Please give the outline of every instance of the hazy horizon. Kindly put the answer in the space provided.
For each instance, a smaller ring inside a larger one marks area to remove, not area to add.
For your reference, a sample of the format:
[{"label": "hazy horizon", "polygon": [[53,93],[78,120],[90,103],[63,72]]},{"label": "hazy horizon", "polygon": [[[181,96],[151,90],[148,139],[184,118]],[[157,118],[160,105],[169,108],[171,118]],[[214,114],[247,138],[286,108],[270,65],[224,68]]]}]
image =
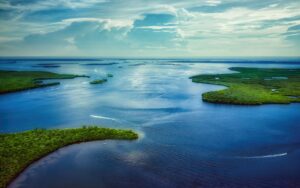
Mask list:
[{"label": "hazy horizon", "polygon": [[12,59],[32,59],[30,60],[39,59],[63,59],[67,60],[70,59],[80,59],[78,60],[87,59],[93,60],[100,59],[124,59],[141,60],[145,59],[145,60],[149,59],[149,60],[153,59],[162,60],[189,60],[193,61],[200,60],[249,60],[273,61],[288,60],[294,61],[292,60],[298,61],[300,60],[300,56],[214,56],[190,57],[186,56],[172,57],[168,57],[146,56],[142,57],[122,56],[114,56],[116,57],[110,56],[112,57],[106,56],[75,56],[77,55],[71,56],[38,56],[40,55],[32,56],[22,56],[18,55],[10,56],[4,56],[0,55],[0,60],[3,59],[3,60]]}]

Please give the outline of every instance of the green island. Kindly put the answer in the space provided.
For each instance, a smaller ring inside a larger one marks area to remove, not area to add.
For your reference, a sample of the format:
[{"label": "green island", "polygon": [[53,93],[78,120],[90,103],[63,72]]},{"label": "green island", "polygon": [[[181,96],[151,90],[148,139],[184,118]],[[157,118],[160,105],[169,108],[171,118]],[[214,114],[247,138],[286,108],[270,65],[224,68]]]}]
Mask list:
[{"label": "green island", "polygon": [[0,94],[8,93],[13,92],[31,89],[50,86],[61,84],[59,82],[45,83],[41,82],[44,80],[53,79],[72,79],[78,77],[89,77],[87,76],[81,75],[63,74],[59,74],[50,72],[40,71],[14,71],[0,70]]},{"label": "green island", "polygon": [[52,152],[62,147],[73,144],[83,142],[99,140],[110,139],[116,139],[133,140],[138,138],[138,134],[130,130],[123,130],[106,128],[102,128],[94,126],[85,126],[81,128],[67,129],[51,129],[47,130],[43,129],[37,129],[20,133],[0,134],[0,188],[4,188],[17,176],[27,167],[34,162]]},{"label": "green island", "polygon": [[286,104],[294,102],[300,102],[300,69],[280,68],[253,68],[231,67],[230,70],[239,72],[238,73],[205,75],[198,75],[190,77],[194,83],[202,83],[220,85],[226,86],[227,88],[222,90],[203,93],[202,96],[203,101],[214,103],[236,104],[245,105],[275,104]]},{"label": "green island", "polygon": [[97,79],[92,81],[91,80],[90,84],[102,84],[108,81],[106,80],[108,79]]}]

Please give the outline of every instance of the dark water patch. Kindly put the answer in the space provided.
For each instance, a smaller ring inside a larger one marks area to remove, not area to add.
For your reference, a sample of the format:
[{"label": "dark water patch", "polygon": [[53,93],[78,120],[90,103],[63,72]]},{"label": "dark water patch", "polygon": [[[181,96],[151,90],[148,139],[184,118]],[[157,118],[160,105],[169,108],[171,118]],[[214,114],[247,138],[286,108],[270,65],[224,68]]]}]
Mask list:
[{"label": "dark water patch", "polygon": [[168,63],[162,62],[156,65],[160,65],[171,66],[179,66],[182,64],[178,63]]},{"label": "dark water patch", "polygon": [[19,63],[17,61],[13,60],[1,60],[0,58],[0,64],[14,64]]},{"label": "dark water patch", "polygon": [[148,65],[145,63],[138,63],[134,64],[130,64],[127,66],[137,66]]},{"label": "dark water patch", "polygon": [[38,64],[31,66],[34,67],[48,68],[57,68],[62,67],[60,65],[56,64],[52,64],[48,63],[50,64]]},{"label": "dark water patch", "polygon": [[101,66],[114,65],[118,64],[120,63],[112,62],[110,63],[88,63],[82,64],[80,65],[93,66]]},{"label": "dark water patch", "polygon": [[80,63],[73,62],[70,62],[66,63],[55,63],[55,65],[78,65]]}]

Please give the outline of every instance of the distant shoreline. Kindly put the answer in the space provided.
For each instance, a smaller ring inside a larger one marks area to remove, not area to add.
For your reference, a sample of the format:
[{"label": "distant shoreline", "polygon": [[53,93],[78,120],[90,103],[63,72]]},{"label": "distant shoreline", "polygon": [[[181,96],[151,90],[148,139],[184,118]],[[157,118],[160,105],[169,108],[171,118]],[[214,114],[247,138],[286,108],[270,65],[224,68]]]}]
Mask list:
[{"label": "distant shoreline", "polygon": [[181,57],[176,58],[176,57],[140,57],[66,57],[68,56],[62,57],[55,57],[37,56],[33,57],[29,56],[23,57],[25,56],[2,56],[0,59],[0,63],[3,61],[21,61],[19,60],[26,61],[95,61],[114,60],[118,60],[122,61],[129,60],[158,60],[176,62],[196,62],[225,63],[279,63],[287,63],[300,64],[300,56],[290,57],[201,57],[197,58],[197,57],[193,58]]},{"label": "distant shoreline", "polygon": [[61,74],[59,74],[50,72],[40,71],[16,71],[0,70],[0,82],[1,80],[0,89],[0,95],[3,94],[11,93],[21,91],[38,88],[52,86],[61,84],[59,83],[61,82],[43,83],[42,80],[61,79],[71,79],[79,77],[89,77],[84,75]]}]

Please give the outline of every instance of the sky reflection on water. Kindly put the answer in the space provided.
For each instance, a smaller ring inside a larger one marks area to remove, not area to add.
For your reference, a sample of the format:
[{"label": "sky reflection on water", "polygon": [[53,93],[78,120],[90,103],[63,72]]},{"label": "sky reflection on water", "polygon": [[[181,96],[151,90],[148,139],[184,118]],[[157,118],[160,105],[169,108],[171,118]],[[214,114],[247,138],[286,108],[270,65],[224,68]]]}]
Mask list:
[{"label": "sky reflection on water", "polygon": [[[299,127],[300,117],[300,104],[280,105],[244,106],[210,104],[201,101],[201,93],[208,91],[224,88],[220,86],[192,83],[188,77],[196,74],[217,73],[224,73],[231,72],[227,67],[238,66],[271,67],[299,67],[299,65],[263,64],[188,63],[168,63],[157,60],[114,60],[119,64],[107,65],[81,65],[89,62],[84,61],[73,64],[62,64],[57,68],[43,68],[31,66],[41,62],[34,61],[18,62],[14,64],[0,64],[0,69],[23,70],[45,70],[64,73],[86,74],[92,78],[78,78],[71,80],[62,80],[61,85],[57,86],[9,94],[0,96],[0,132],[15,132],[37,128],[56,128],[77,127],[86,124],[93,124],[111,127],[136,129],[142,137],[138,140],[132,142],[124,141],[107,141],[93,142],[73,145],[62,149],[44,158],[31,166],[14,181],[11,187],[67,187],[226,187],[239,187],[247,185],[247,187],[299,187],[300,151]],[[100,85],[89,85],[89,80],[105,77],[107,73],[113,74],[114,78],[109,78],[107,83]],[[250,158],[257,156],[272,155],[276,156],[265,158]],[[113,62],[107,60],[96,63]],[[275,155],[287,152],[287,155]],[[53,63],[67,63],[58,61]]]}]

